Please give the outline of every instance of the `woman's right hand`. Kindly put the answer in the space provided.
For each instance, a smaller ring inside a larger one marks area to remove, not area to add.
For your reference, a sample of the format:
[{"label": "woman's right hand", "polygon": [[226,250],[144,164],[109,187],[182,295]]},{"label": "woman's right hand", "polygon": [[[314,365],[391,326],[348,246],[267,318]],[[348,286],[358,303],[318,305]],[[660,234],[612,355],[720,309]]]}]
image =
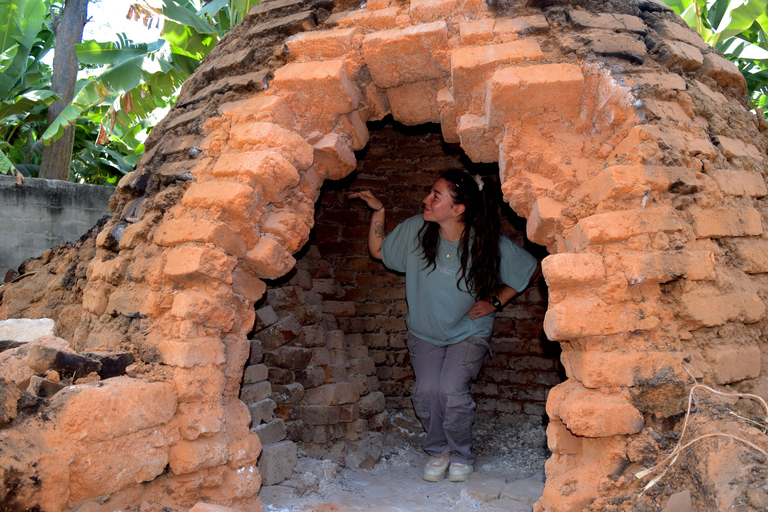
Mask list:
[{"label": "woman's right hand", "polygon": [[350,193],[348,196],[349,199],[361,199],[366,203],[368,207],[376,211],[380,211],[383,207],[383,202],[374,196],[370,190],[365,190],[358,192]]}]

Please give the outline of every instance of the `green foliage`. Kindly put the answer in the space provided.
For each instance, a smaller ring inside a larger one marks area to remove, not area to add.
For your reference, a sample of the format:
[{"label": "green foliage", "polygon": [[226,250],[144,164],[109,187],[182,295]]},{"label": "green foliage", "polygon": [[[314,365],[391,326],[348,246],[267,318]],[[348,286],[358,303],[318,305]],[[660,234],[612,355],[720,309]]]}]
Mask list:
[{"label": "green foliage", "polygon": [[146,0],[132,4],[130,14],[146,23],[154,21],[164,26],[161,37],[153,43],[134,43],[121,33],[114,42],[86,41],[76,46],[76,51],[81,64],[75,98],[46,130],[47,105],[60,99],[50,91],[51,69],[41,61],[54,44],[51,14],[62,8],[64,0],[0,0],[0,172],[7,173],[13,167],[26,176],[37,176],[43,146],[62,136],[67,126],[75,126],[73,160],[70,169],[70,180],[93,183],[114,184],[135,165],[144,150],[143,140],[174,103],[180,87],[211,51],[222,36],[256,4],[259,0],[213,0],[198,9],[199,0]]},{"label": "green foliage", "polygon": [[768,0],[662,0],[674,10],[712,46],[723,53],[725,57],[736,64],[746,79],[750,99],[753,107],[762,109],[768,118],[768,64]]}]

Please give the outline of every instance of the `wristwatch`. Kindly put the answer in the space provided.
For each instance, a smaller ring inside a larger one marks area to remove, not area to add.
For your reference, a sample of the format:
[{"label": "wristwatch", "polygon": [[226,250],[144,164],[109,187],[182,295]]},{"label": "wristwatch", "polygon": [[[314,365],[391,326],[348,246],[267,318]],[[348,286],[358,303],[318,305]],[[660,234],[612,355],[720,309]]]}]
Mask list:
[{"label": "wristwatch", "polygon": [[498,297],[498,296],[493,295],[491,299],[491,302],[497,311],[502,311],[504,307],[504,306],[501,302]]}]

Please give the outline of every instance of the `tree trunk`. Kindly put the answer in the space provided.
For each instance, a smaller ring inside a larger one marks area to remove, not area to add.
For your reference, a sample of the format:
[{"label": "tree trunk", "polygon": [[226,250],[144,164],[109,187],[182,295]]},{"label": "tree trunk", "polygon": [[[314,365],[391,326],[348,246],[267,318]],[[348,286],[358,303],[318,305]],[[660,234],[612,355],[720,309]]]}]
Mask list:
[{"label": "tree trunk", "polygon": [[[53,103],[48,107],[47,125],[50,125],[53,121],[73,99],[79,65],[74,46],[82,40],[83,29],[86,21],[88,0],[67,0],[61,16],[54,27],[55,37],[55,48],[51,89],[61,97],[62,101]],[[68,180],[74,140],[74,126],[69,126],[63,136],[55,141],[43,150],[39,178]]]}]

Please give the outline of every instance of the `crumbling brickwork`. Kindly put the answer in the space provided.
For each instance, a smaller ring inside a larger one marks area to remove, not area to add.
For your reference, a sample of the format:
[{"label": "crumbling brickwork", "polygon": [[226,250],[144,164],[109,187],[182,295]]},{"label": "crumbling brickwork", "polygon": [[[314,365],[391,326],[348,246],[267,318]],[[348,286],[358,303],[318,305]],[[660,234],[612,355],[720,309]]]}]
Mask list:
[{"label": "crumbling brickwork", "polygon": [[[18,429],[47,439],[24,452],[41,464],[19,466],[16,481],[40,482],[14,498],[18,508],[106,510],[138,503],[138,495],[151,496],[155,504],[188,507],[198,500],[257,510],[260,478],[256,465],[262,444],[249,428],[255,412],[239,400],[257,304],[268,291],[268,283],[291,271],[315,224],[315,206],[324,180],[339,180],[353,172],[370,136],[366,123],[390,116],[404,125],[438,122],[445,142],[458,145],[473,163],[497,163],[504,200],[526,220],[526,238],[548,249],[543,269],[549,292],[543,327],[549,341],[560,343],[567,380],[551,389],[546,402],[551,457],[539,510],[565,512],[600,506],[600,494],[646,461],[657,446],[656,430],[677,426],[692,379],[766,395],[767,347],[766,292],[766,122],[746,109],[744,81],[737,68],[700,42],[670,11],[651,0],[622,4],[621,12],[593,12],[557,2],[490,6],[481,0],[371,0],[359,11],[323,0],[276,0],[257,5],[184,86],[176,107],[152,133],[137,168],[121,181],[112,200],[114,216],[99,234],[82,293],[82,318],[70,344],[79,351],[133,344],[141,361],[130,375],[72,387],[54,399],[43,419],[17,417],[0,434]],[[395,349],[402,321],[393,316],[379,333],[352,328],[358,308],[345,297],[349,276],[337,275],[338,283],[312,281],[339,297],[323,297],[322,313],[335,317],[345,336],[322,341],[337,364],[326,365],[325,379],[354,358],[383,362],[376,343]],[[319,383],[298,402],[304,418],[317,411],[307,443],[351,432],[347,426],[319,428],[356,399],[353,382]],[[272,393],[286,392],[287,402],[261,408],[260,421],[267,425],[293,407],[287,384],[275,382],[289,358],[296,367],[306,351],[277,347],[263,354]],[[718,491],[728,483],[708,480],[714,509],[730,508],[734,494]],[[134,454],[130,477],[110,463]],[[397,287],[380,287],[384,301],[401,301]],[[89,422],[71,412],[78,402],[88,405]],[[402,353],[391,352],[398,367],[408,379]],[[423,183],[425,178],[409,172],[395,179]],[[362,256],[352,259],[366,271],[376,264]],[[245,389],[264,397],[266,384]],[[348,214],[362,225],[363,211]],[[359,235],[338,241],[357,243]]]}]

